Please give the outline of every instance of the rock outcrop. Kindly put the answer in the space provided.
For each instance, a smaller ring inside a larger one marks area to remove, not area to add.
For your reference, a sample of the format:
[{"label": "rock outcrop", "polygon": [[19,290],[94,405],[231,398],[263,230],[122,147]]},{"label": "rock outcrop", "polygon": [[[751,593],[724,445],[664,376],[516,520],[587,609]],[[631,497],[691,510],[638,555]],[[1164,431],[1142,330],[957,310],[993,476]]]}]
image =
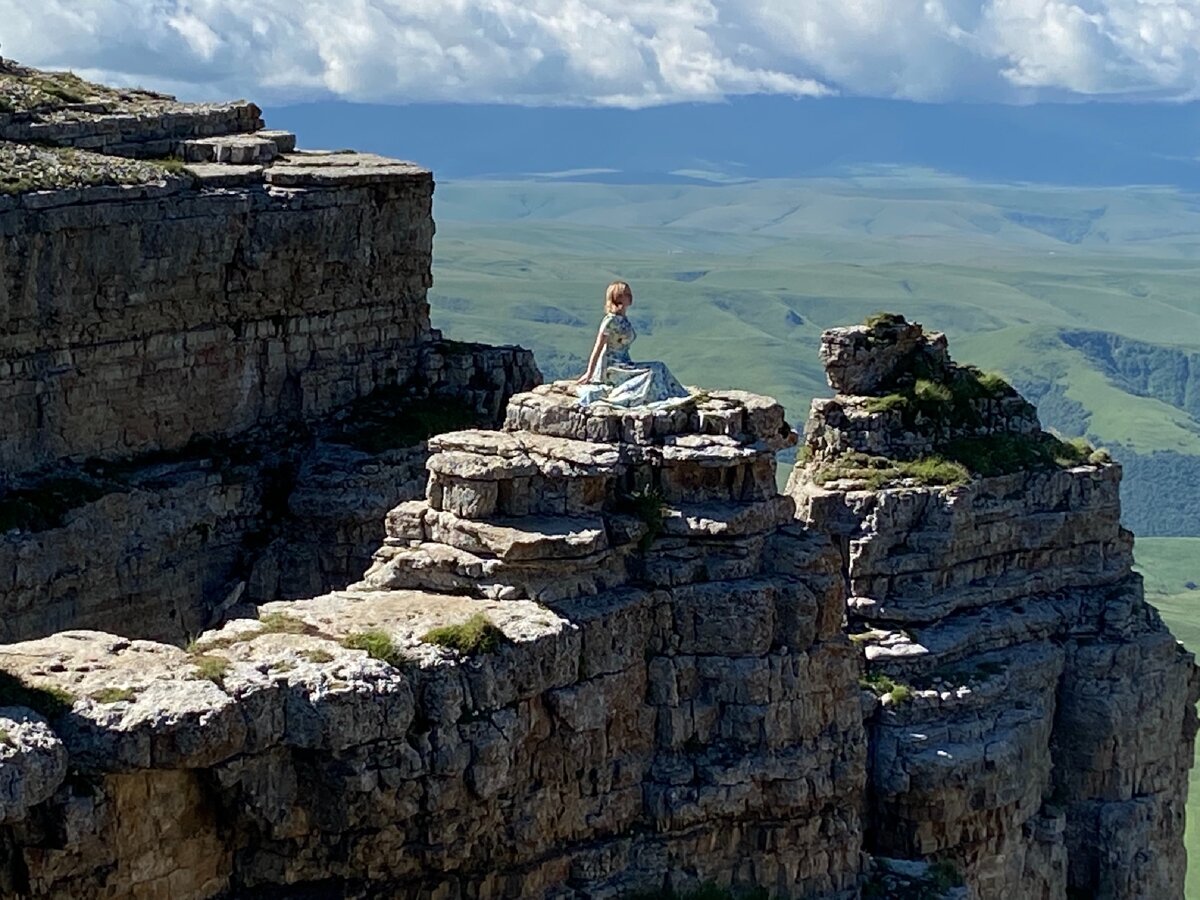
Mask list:
[{"label": "rock outcrop", "polygon": [[[79,631],[0,648],[0,665],[35,693],[53,689],[61,700],[53,724],[84,784],[65,782],[49,800],[14,811],[2,828],[9,855],[8,882],[22,896],[336,896],[619,897],[641,889],[714,883],[766,888],[780,896],[854,897],[863,876],[861,808],[867,760],[858,689],[859,654],[841,630],[844,598],[836,550],[821,536],[795,526],[792,503],[775,488],[774,450],[794,440],[777,404],[748,394],[715,392],[667,413],[581,410],[570,395],[549,388],[513,398],[506,432],[453,432],[434,439],[426,500],[401,504],[387,517],[388,538],[363,581],[341,593],[261,607],[257,620],[236,620],[185,649]],[[483,615],[498,631],[494,648],[466,654],[439,647],[429,630]],[[157,806],[153,815],[136,815],[139,802]],[[50,823],[70,820],[70,836]]]},{"label": "rock outcrop", "polygon": [[870,853],[911,858],[947,858],[959,862],[976,897],[1182,897],[1186,865],[1181,838],[1199,684],[1194,663],[1143,599],[1141,577],[1131,572],[1133,536],[1120,527],[1119,468],[1104,453],[1063,443],[1039,430],[1033,410],[1002,381],[951,363],[944,338],[893,317],[825,334],[822,351],[839,396],[813,402],[805,465],[794,472],[788,490],[808,526],[832,534],[841,546],[848,587],[847,630],[865,654],[871,752],[866,848]]},{"label": "rock outcrop", "polygon": [[447,342],[430,324],[426,293],[431,281],[433,175],[415,164],[361,153],[297,151],[295,135],[267,129],[252,103],[183,104],[163,95],[106,88],[65,73],[42,72],[0,60],[0,577],[0,640],[18,640],[69,628],[94,628],[179,642],[219,620],[239,602],[308,596],[354,580],[380,541],[382,515],[399,500],[420,495],[426,453],[419,428],[401,428],[390,447],[348,439],[344,420],[372,400],[400,422],[409,406],[447,406],[460,419],[496,426],[509,396],[540,381],[529,352]]},{"label": "rock outcrop", "polygon": [[[361,582],[312,599],[267,604],[182,648],[80,630],[0,648],[8,721],[27,723],[0,758],[5,793],[0,810],[0,884],[18,897],[619,897],[712,884],[788,898],[921,897],[961,898],[1182,897],[1184,804],[1200,682],[1194,665],[1142,599],[1118,517],[1116,465],[1037,432],[1001,430],[1015,406],[1008,388],[946,360],[938,384],[985,380],[998,401],[923,408],[907,421],[914,431],[943,415],[936,459],[903,456],[922,441],[901,433],[896,458],[881,460],[822,441],[831,428],[809,427],[808,460],[781,497],[774,487],[774,453],[794,440],[776,403],[740,392],[711,392],[670,411],[583,409],[557,385],[513,397],[503,431],[460,430],[432,439],[425,499],[400,503],[387,517],[387,537]],[[898,404],[840,395],[836,404],[850,420]],[[999,461],[960,441],[1017,441]],[[1007,474],[973,476],[961,461],[1013,467]],[[927,394],[926,378],[891,384],[900,396]]]}]

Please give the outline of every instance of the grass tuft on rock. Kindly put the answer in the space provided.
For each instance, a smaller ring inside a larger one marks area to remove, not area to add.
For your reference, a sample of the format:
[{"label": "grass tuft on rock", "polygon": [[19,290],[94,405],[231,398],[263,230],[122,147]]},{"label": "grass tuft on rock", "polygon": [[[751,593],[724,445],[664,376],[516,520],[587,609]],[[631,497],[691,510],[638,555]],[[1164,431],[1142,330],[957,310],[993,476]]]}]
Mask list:
[{"label": "grass tuft on rock", "polygon": [[198,655],[192,657],[191,662],[195,669],[193,678],[211,681],[219,687],[224,687],[224,680],[231,663],[223,657],[212,655]]},{"label": "grass tuft on rock", "polygon": [[890,312],[880,311],[867,316],[864,320],[863,324],[870,329],[875,330],[900,326],[908,324],[906,319],[903,315]]},{"label": "grass tuft on rock", "polygon": [[48,719],[53,719],[69,710],[77,698],[67,691],[57,687],[39,687],[28,683],[14,674],[0,670],[0,706],[24,706],[37,712]]},{"label": "grass tuft on rock", "polygon": [[893,703],[898,704],[910,701],[913,697],[913,689],[908,685],[897,682],[883,673],[872,672],[859,679],[860,688],[870,691],[880,698],[889,697]]},{"label": "grass tuft on rock", "polygon": [[90,699],[98,703],[105,704],[111,704],[119,702],[127,702],[132,701],[136,698],[138,690],[134,688],[124,688],[110,687],[98,690],[88,695]]},{"label": "grass tuft on rock", "polygon": [[1043,471],[1086,465],[1102,465],[1112,461],[1106,451],[1096,451],[1082,439],[1064,441],[1045,433],[1033,434],[1004,434],[956,439],[941,445],[937,454],[910,461],[895,460],[852,451],[820,465],[812,474],[813,482],[822,486],[835,481],[852,481],[868,491],[906,484],[953,487],[965,484],[974,476],[991,477],[1023,471]]},{"label": "grass tuft on rock", "polygon": [[396,668],[402,668],[407,664],[407,659],[387,632],[377,628],[349,634],[341,642],[345,648],[366,651],[370,657],[386,663]]},{"label": "grass tuft on rock", "polygon": [[958,439],[947,443],[941,450],[945,457],[961,464],[974,474],[987,477],[1028,470],[1047,470],[1088,464],[1094,451],[1084,440],[1063,441],[1049,434],[1042,433],[1033,435],[1021,434],[1007,434]]},{"label": "grass tuft on rock", "polygon": [[905,425],[914,426],[920,419],[946,428],[963,428],[979,425],[982,421],[979,406],[981,402],[1016,397],[1017,393],[1002,376],[994,373],[983,373],[970,366],[958,367],[938,379],[929,376],[928,367],[919,365],[919,356],[913,372],[917,377],[910,386],[867,400],[863,408],[870,413],[898,413]]},{"label": "grass tuft on rock", "polygon": [[474,613],[465,622],[433,628],[422,636],[422,641],[455,650],[467,656],[496,651],[505,640],[504,633],[482,613]]},{"label": "grass tuft on rock", "polygon": [[865,405],[865,409],[870,413],[889,413],[896,412],[903,413],[908,410],[910,403],[910,397],[903,393],[898,392],[870,398]]},{"label": "grass tuft on rock", "polygon": [[306,649],[298,651],[298,655],[310,663],[319,664],[327,663],[333,661],[334,655],[326,650],[318,648]]},{"label": "grass tuft on rock", "polygon": [[270,612],[259,616],[258,621],[262,630],[258,634],[278,633],[287,634],[311,634],[317,630],[300,619],[287,613],[279,612]]},{"label": "grass tuft on rock", "polygon": [[900,461],[854,452],[849,452],[819,466],[812,476],[817,485],[824,485],[834,481],[848,481],[860,483],[866,490],[878,490],[888,486],[908,482],[923,486],[958,486],[969,482],[971,474],[966,467],[957,461],[937,456],[924,457],[914,461]]}]

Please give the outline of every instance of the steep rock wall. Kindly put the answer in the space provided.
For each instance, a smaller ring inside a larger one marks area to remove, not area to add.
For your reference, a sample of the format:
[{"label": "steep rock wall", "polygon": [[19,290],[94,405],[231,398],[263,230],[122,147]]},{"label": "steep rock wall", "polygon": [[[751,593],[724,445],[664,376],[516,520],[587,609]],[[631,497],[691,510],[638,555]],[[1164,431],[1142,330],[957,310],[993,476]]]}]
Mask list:
[{"label": "steep rock wall", "polygon": [[183,447],[197,435],[223,438],[259,426],[318,417],[387,383],[402,383],[416,373],[419,343],[431,338],[425,292],[430,282],[432,176],[416,166],[382,161],[365,184],[350,176],[309,180],[277,190],[267,181],[207,191],[176,177],[160,186],[86,189],[23,204],[0,215],[0,432],[0,468],[14,473],[71,457],[115,458]]},{"label": "steep rock wall", "polygon": [[[364,581],[349,591],[262,608],[259,620],[237,620],[200,638],[190,650],[78,631],[0,649],[3,667],[43,690],[55,684],[78,698],[52,718],[56,739],[20,740],[13,753],[31,772],[55,769],[64,751],[81,778],[56,785],[50,772],[10,804],[0,840],[9,852],[1,877],[19,897],[298,896],[620,897],[642,889],[715,883],[766,887],[779,896],[855,897],[862,874],[860,805],[867,757],[857,688],[858,654],[842,633],[843,586],[832,545],[791,525],[791,503],[774,495],[772,449],[788,436],[778,405],[745,395],[711,398],[667,415],[580,415],[572,400],[544,392],[517,400],[527,426],[531,408],[546,411],[544,433],[463,431],[436,438],[427,500],[403,504],[389,518],[389,537]],[[465,657],[421,640],[426,629],[483,613],[506,638],[496,649]],[[637,484],[667,496],[659,534],[622,504]],[[385,631],[403,658],[387,663],[345,646],[370,628]],[[626,441],[585,440],[589,420]],[[33,714],[12,712],[27,733],[41,727]],[[504,497],[508,510],[485,509],[488,498]]]},{"label": "steep rock wall", "polygon": [[[236,619],[185,649],[82,631],[0,647],[8,746],[0,754],[7,790],[0,808],[0,882],[17,897],[627,897],[646,890],[686,890],[706,882],[788,898],[921,897],[970,898],[1183,897],[1183,815],[1200,683],[1195,665],[1144,602],[1119,522],[1119,469],[1106,461],[1027,464],[1011,472],[937,486],[897,469],[903,458],[870,463],[819,427],[786,497],[774,491],[774,451],[790,442],[780,408],[767,399],[724,391],[657,413],[579,408],[568,391],[551,386],[511,399],[504,432],[458,431],[432,439],[425,499],[402,503],[387,515],[387,536],[363,579],[349,590],[260,608],[257,619]],[[481,615],[498,629],[496,645],[442,650],[429,629]],[[1003,416],[974,405],[985,440],[1003,439]],[[876,415],[850,394],[840,397],[845,416]],[[922,456],[923,441],[903,436],[898,445]],[[1014,432],[1041,447],[1048,435]]]},{"label": "steep rock wall", "polygon": [[[381,539],[385,511],[423,491],[424,433],[408,426],[396,441],[347,439],[345,418],[376,397],[377,431],[386,434],[414,403],[480,424],[497,425],[509,396],[540,381],[530,354],[519,349],[454,344],[430,327],[426,291],[431,281],[433,176],[415,164],[363,154],[297,151],[291,134],[266,130],[253,104],[182,104],[162,95],[116,91],[61,73],[43,73],[0,60],[0,159],[7,170],[0,200],[0,640],[17,640],[80,627],[182,642],[245,603],[311,595],[346,585],[361,573]],[[153,159],[135,164],[110,154]]]},{"label": "steep rock wall", "polygon": [[[866,848],[876,854],[957,860],[977,897],[1182,897],[1186,863],[1181,837],[1200,686],[1196,666],[1143,598],[1141,578],[1131,571],[1133,536],[1120,526],[1120,469],[1102,454],[1080,451],[1032,428],[1011,388],[948,362],[944,339],[901,321],[827,333],[824,354],[843,363],[841,384],[849,393],[814,402],[806,466],[797,469],[789,487],[802,520],[839,540],[848,587],[848,629],[864,652],[872,698],[867,725],[872,751]],[[939,486],[927,480],[953,480],[949,463],[1010,471]],[[894,472],[883,491],[865,484],[889,468]],[[928,357],[940,360],[941,370],[930,387]],[[930,467],[933,452],[944,469]]]}]

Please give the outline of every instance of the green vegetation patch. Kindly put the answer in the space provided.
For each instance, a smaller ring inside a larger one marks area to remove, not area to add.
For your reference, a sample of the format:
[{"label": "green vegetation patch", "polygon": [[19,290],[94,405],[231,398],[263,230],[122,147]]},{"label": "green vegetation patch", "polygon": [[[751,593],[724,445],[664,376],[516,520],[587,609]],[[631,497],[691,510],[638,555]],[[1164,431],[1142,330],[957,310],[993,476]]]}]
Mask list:
[{"label": "green vegetation patch", "polygon": [[863,489],[877,490],[907,482],[923,486],[961,486],[975,476],[990,477],[1022,471],[1050,470],[1085,465],[1101,465],[1112,461],[1106,450],[1095,450],[1083,439],[1062,440],[1050,434],[1040,433],[1035,435],[1007,434],[955,439],[940,446],[938,453],[911,461],[902,461],[851,451],[821,465],[812,474],[813,481],[822,486],[834,481],[851,481],[862,485]]},{"label": "green vegetation patch", "polygon": [[496,651],[505,640],[504,633],[482,613],[474,613],[465,622],[433,628],[422,636],[422,641],[455,650],[467,656]]},{"label": "green vegetation patch", "polygon": [[1108,454],[1096,451],[1082,438],[1065,441],[1045,432],[1033,435],[1009,434],[957,439],[947,443],[941,450],[945,457],[962,465],[972,473],[986,477],[1013,473],[1018,471],[1066,468],[1087,464],[1099,464]]},{"label": "green vegetation patch", "polygon": [[654,541],[662,532],[664,525],[665,503],[662,494],[649,487],[632,491],[619,499],[619,510],[638,517],[648,528],[639,541],[639,550],[646,552]]},{"label": "green vegetation patch", "polygon": [[881,413],[885,414],[894,412],[905,413],[909,411],[911,403],[910,397],[906,394],[897,392],[869,399],[864,407],[870,414]]},{"label": "green vegetation patch", "polygon": [[58,476],[48,478],[29,487],[11,490],[0,496],[0,534],[14,530],[33,532],[49,530],[61,526],[67,512],[97,500],[112,490],[111,486],[92,478]]},{"label": "green vegetation patch", "polygon": [[332,442],[345,444],[368,453],[380,453],[390,450],[415,446],[435,435],[487,425],[485,418],[462,399],[444,397],[414,398],[401,387],[383,387],[350,405],[343,424],[329,438]]},{"label": "green vegetation patch", "polygon": [[48,719],[53,719],[70,710],[76,698],[66,690],[56,687],[40,687],[29,684],[20,677],[0,669],[0,706],[24,706],[39,713]]},{"label": "green vegetation patch", "polygon": [[981,402],[1016,397],[1017,391],[999,374],[982,372],[970,366],[955,367],[940,380],[931,377],[923,358],[918,355],[915,359],[911,375],[915,376],[911,385],[882,396],[870,398],[863,407],[870,413],[899,413],[905,425],[912,426],[921,421],[948,428],[968,428],[982,424],[983,420],[979,407]]},{"label": "green vegetation patch", "polygon": [[896,313],[880,311],[869,315],[864,319],[863,324],[873,331],[879,331],[894,328],[908,324],[906,319],[903,315]]},{"label": "green vegetation patch", "polygon": [[255,635],[272,633],[293,634],[319,634],[319,629],[290,614],[281,612],[270,612],[259,616],[258,620],[261,630]]},{"label": "green vegetation patch", "polygon": [[350,634],[343,638],[342,645],[347,648],[366,651],[370,657],[386,663],[396,668],[403,668],[408,661],[404,654],[395,644],[392,638],[387,632],[376,628]]},{"label": "green vegetation patch", "polygon": [[102,704],[110,704],[120,702],[126,702],[134,700],[138,693],[138,689],[127,687],[123,688],[109,687],[94,692],[88,695],[90,699]]},{"label": "green vegetation patch", "polygon": [[173,173],[145,161],[98,154],[83,150],[12,143],[0,141],[0,194],[21,194],[34,191],[57,190],[103,185],[124,185],[162,182],[165,177],[175,177]]},{"label": "green vegetation patch", "polygon": [[113,90],[86,81],[70,71],[54,72],[16,67],[0,75],[0,112],[27,112],[56,109],[68,105],[86,102],[90,99],[113,95]]},{"label": "green vegetation patch", "polygon": [[298,655],[309,662],[316,664],[321,664],[330,662],[335,658],[333,654],[321,648],[315,648],[313,649],[306,649],[298,651]]},{"label": "green vegetation patch", "polygon": [[913,697],[913,690],[911,686],[896,681],[883,673],[872,672],[858,680],[860,688],[870,691],[880,698],[890,696],[893,703],[900,704],[910,701]]},{"label": "green vegetation patch", "polygon": [[194,678],[211,681],[219,687],[224,687],[224,679],[230,666],[229,660],[219,656],[200,654],[192,657],[191,662],[195,669]]},{"label": "green vegetation patch", "polygon": [[813,479],[818,486],[841,480],[859,482],[864,489],[876,490],[903,482],[913,482],[922,486],[960,486],[970,480],[970,472],[961,463],[938,456],[924,457],[914,461],[901,461],[855,452],[849,452],[820,466],[813,474]]}]

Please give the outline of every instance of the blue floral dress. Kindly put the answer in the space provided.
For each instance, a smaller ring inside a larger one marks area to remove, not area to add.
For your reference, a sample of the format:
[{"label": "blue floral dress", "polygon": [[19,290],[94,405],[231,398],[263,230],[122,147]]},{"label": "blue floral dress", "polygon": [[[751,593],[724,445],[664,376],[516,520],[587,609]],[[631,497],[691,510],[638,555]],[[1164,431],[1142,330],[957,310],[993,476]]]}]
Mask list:
[{"label": "blue floral dress", "polygon": [[636,332],[626,316],[610,313],[603,318],[600,329],[606,340],[595,381],[579,387],[580,404],[603,403],[623,407],[652,406],[666,406],[688,398],[692,395],[671,373],[664,363],[655,361],[631,361],[628,349],[636,337]]}]

